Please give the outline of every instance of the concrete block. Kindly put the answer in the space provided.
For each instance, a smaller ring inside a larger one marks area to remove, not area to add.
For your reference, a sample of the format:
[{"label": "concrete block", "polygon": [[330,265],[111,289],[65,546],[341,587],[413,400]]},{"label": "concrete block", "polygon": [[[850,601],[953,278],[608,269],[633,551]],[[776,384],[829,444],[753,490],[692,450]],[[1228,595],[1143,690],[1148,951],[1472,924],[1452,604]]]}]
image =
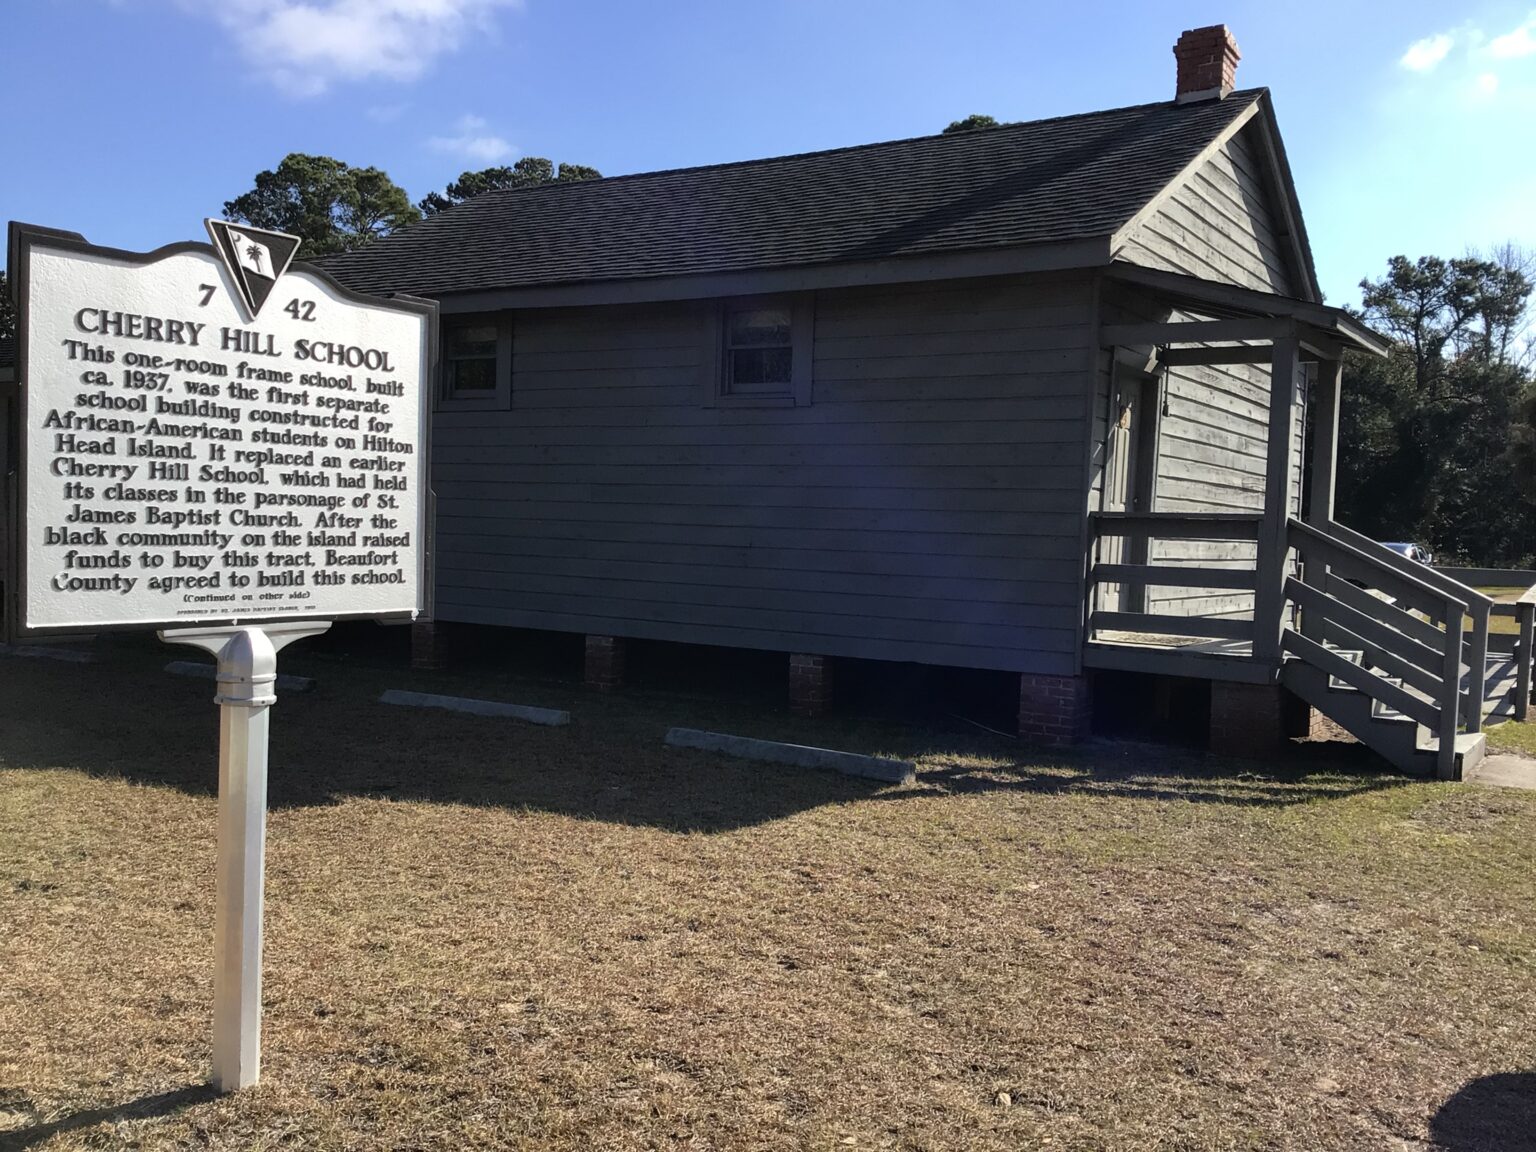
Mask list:
[{"label": "concrete block", "polygon": [[501,702],[387,689],[379,698],[379,703],[412,707],[435,708],[483,716],[512,718],[546,726],[564,726],[570,723],[570,712]]},{"label": "concrete block", "polygon": [[[164,671],[176,675],[211,680],[216,679],[216,666],[195,661],[171,661],[165,667]],[[313,678],[279,673],[276,678],[276,690],[280,693],[304,693],[313,690],[316,682]]]},{"label": "concrete block", "polygon": [[716,752],[737,757],[804,768],[830,770],[843,774],[893,783],[910,784],[915,780],[915,765],[910,762],[684,728],[671,728],[665,738],[665,744],[676,747]]}]

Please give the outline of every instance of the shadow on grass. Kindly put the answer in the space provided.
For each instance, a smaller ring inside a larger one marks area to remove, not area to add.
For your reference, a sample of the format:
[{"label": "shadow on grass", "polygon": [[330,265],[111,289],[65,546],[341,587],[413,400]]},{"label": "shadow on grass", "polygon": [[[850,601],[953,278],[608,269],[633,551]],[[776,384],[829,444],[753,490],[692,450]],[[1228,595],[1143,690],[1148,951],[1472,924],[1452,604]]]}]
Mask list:
[{"label": "shadow on grass", "polygon": [[[1275,807],[1346,798],[1405,786],[1410,780],[1361,769],[1351,763],[1325,759],[1309,764],[1300,755],[1295,763],[1267,764],[1219,761],[1175,749],[1122,742],[1099,741],[1042,766],[1025,755],[1001,766],[975,763],[948,755],[945,748],[931,748],[920,779],[924,787],[952,793],[1007,792],[1046,794],[1083,794],[1121,798],[1246,806]],[[880,799],[901,799],[902,793],[885,793]]]},{"label": "shadow on grass", "polygon": [[1443,1104],[1431,1122],[1431,1134],[1437,1145],[1451,1152],[1536,1152],[1536,1073],[1509,1073],[1485,1076],[1467,1083]]},{"label": "shadow on grass", "polygon": [[18,1152],[41,1144],[57,1134],[92,1127],[97,1124],[165,1117],[193,1105],[214,1100],[218,1094],[210,1084],[198,1084],[142,1098],[121,1104],[76,1112],[55,1121],[0,1133],[0,1152]]},{"label": "shadow on grass", "polygon": [[[676,831],[718,832],[777,820],[806,809],[870,798],[897,800],[948,792],[1091,792],[1095,795],[1282,807],[1398,786],[1405,781],[1321,764],[1267,767],[1261,771],[1161,747],[1100,743],[1069,753],[1030,748],[1011,741],[851,717],[799,722],[760,701],[638,691],[600,698],[565,680],[410,673],[394,664],[338,663],[284,653],[284,669],[319,678],[311,695],[281,695],[271,714],[270,807],[323,806],[351,796],[546,811],[582,818]],[[186,654],[139,637],[98,645],[96,666],[7,659],[0,677],[0,764],[17,767],[66,768],[209,796],[216,792],[217,715],[210,683],[164,674],[163,664]],[[663,746],[662,735],[673,724],[922,760],[917,787],[898,789],[830,774],[789,770]],[[377,704],[384,687],[481,696],[572,710],[572,726],[550,729],[504,720]]]}]

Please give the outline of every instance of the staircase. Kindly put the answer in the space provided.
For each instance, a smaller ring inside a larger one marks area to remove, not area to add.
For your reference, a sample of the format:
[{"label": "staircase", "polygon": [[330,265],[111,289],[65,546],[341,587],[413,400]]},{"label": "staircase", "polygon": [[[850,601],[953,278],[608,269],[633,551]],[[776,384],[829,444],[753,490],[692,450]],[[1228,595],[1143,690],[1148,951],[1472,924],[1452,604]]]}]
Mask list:
[{"label": "staircase", "polygon": [[1405,773],[1454,780],[1481,761],[1486,746],[1481,724],[1486,714],[1520,692],[1529,695],[1529,676],[1511,678],[1509,670],[1531,660],[1528,637],[1522,652],[1489,654],[1488,622],[1494,604],[1488,597],[1427,567],[1409,561],[1338,524],[1310,525],[1291,519],[1286,542],[1301,559],[1299,574],[1284,579],[1280,679],[1283,685]]},{"label": "staircase", "polygon": [[[1384,702],[1380,697],[1387,692],[1407,692],[1401,680],[1366,667],[1364,652],[1341,649],[1331,643],[1326,650],[1356,666],[1358,677],[1346,680],[1332,674],[1304,656],[1289,658],[1282,667],[1281,680],[1288,689],[1342,727],[1400,770],[1412,775],[1434,777],[1440,774],[1439,741],[1431,726],[1422,723],[1419,717]],[[1449,778],[1458,779],[1482,759],[1486,742],[1483,732],[1456,734]],[[1360,678],[1379,677],[1383,686],[1357,686]]]}]

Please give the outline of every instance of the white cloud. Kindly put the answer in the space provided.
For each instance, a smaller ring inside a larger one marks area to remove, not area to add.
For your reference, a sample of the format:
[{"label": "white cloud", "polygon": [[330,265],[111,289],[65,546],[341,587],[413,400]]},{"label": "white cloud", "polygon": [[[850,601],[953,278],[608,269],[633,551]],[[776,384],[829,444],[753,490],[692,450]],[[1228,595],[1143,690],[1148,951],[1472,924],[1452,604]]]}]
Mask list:
[{"label": "white cloud", "polygon": [[1439,33],[1417,41],[1410,46],[1401,58],[1399,62],[1402,67],[1415,72],[1429,72],[1441,63],[1449,53],[1454,43],[1452,36],[1445,33]]},{"label": "white cloud", "polygon": [[338,82],[384,79],[403,82],[419,78],[438,57],[456,50],[471,32],[490,29],[490,15],[496,8],[514,5],[520,0],[181,0],[182,6],[211,15],[224,27],[254,72],[292,97],[316,96]]},{"label": "white cloud", "polygon": [[1485,72],[1478,75],[1475,80],[1477,91],[1484,96],[1492,96],[1497,92],[1499,81],[1498,74],[1491,72]]},{"label": "white cloud", "polygon": [[434,149],[470,160],[491,164],[512,155],[516,149],[504,138],[486,131],[488,124],[483,118],[465,114],[456,124],[457,134],[450,136],[436,136],[429,139],[428,145]]},{"label": "white cloud", "polygon": [[1525,57],[1536,53],[1536,12],[1532,12],[1525,22],[1508,33],[1494,38],[1488,45],[1488,53],[1496,58],[1505,59]]}]

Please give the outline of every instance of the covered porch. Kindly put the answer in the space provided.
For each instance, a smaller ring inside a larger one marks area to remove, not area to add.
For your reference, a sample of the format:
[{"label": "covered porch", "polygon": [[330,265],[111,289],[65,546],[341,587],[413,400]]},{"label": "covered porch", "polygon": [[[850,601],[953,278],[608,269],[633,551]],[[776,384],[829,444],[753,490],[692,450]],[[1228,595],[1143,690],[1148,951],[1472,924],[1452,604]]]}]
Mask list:
[{"label": "covered porch", "polygon": [[[1139,267],[1115,265],[1108,275],[1161,318],[1130,321],[1109,315],[1098,330],[1110,377],[1099,505],[1090,510],[1082,667],[1285,687],[1405,769],[1453,777],[1470,755],[1487,712],[1506,703],[1522,716],[1529,702],[1535,594],[1508,606],[1433,568],[1416,563],[1334,521],[1339,409],[1345,352],[1385,355],[1388,342],[1342,309]],[[1147,481],[1161,466],[1169,377],[1181,371],[1234,365],[1267,393],[1261,477],[1218,475],[1230,447],[1216,417],[1206,445],[1182,430],[1182,469],[1209,459],[1216,499],[1167,498],[1171,485]],[[1517,618],[1519,634],[1490,652],[1490,618],[1505,610]],[[1125,387],[1126,378],[1142,381],[1140,392]]]}]

